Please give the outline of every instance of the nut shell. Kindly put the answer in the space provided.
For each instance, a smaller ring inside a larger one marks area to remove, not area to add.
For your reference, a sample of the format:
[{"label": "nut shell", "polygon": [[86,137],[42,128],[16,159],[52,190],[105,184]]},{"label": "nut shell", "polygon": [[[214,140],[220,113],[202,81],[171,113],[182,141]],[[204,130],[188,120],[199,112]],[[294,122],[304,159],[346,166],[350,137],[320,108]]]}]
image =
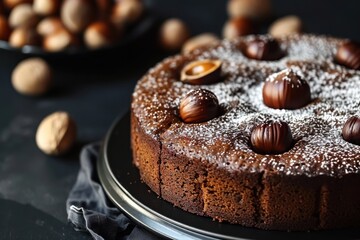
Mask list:
[{"label": "nut shell", "polygon": [[348,142],[358,145],[360,145],[360,118],[357,116],[352,116],[346,121],[343,127],[342,132],[343,139],[347,141]]},{"label": "nut shell", "polygon": [[121,29],[124,24],[131,24],[139,20],[142,15],[144,11],[144,6],[142,2],[137,0],[124,0],[117,2],[113,7],[111,18],[112,23],[116,26],[119,26]]},{"label": "nut shell", "polygon": [[33,3],[33,8],[36,14],[43,16],[47,16],[56,14],[58,12],[60,3],[59,0],[34,0]]},{"label": "nut shell", "polygon": [[76,140],[76,125],[67,112],[56,112],[43,119],[38,128],[36,134],[36,141],[38,148],[46,154],[53,155],[60,155],[65,153],[69,151],[73,147]]},{"label": "nut shell", "polygon": [[179,109],[179,113],[182,120],[186,123],[199,123],[207,121],[212,119],[219,115],[219,104],[218,100],[216,96],[213,92],[203,89],[197,89],[189,92],[181,101]]},{"label": "nut shell", "polygon": [[46,51],[53,52],[57,52],[62,51],[73,45],[76,42],[75,37],[72,33],[69,32],[65,29],[60,29],[54,33],[46,36],[45,37],[43,42],[43,46]]},{"label": "nut shell", "polygon": [[271,108],[278,109],[297,109],[302,107],[306,105],[311,101],[311,97],[310,88],[307,82],[304,80],[291,69],[286,69],[278,73],[273,74],[267,78],[264,84],[262,93],[263,97],[263,101],[265,105]]},{"label": "nut shell", "polygon": [[198,85],[211,84],[217,82],[221,80],[221,68],[222,62],[219,60],[209,59],[205,59],[207,60],[198,60],[191,62],[184,67],[181,72],[181,81],[189,84]]},{"label": "nut shell", "polygon": [[111,45],[115,40],[115,29],[108,23],[104,21],[98,21],[89,25],[85,32],[84,37],[85,44],[90,48],[95,49],[105,47]]},{"label": "nut shell", "polygon": [[263,154],[279,154],[283,153],[287,151],[291,148],[293,140],[291,130],[286,122],[278,121],[271,121],[266,123],[258,125],[254,127],[251,133],[251,137],[250,139],[253,150],[258,153]]},{"label": "nut shell", "polygon": [[30,96],[37,96],[45,94],[50,88],[52,84],[52,73],[51,69],[47,63],[43,60],[39,58],[30,58],[23,61],[18,64],[15,68],[12,74],[12,85],[19,93]]},{"label": "nut shell", "polygon": [[247,43],[246,44],[243,51],[245,55],[249,58],[257,60],[273,61],[281,58],[285,55],[284,54],[279,45],[277,41],[273,39],[265,39],[257,38]]},{"label": "nut shell", "polygon": [[19,48],[24,46],[27,45],[39,45],[40,43],[40,37],[34,29],[23,27],[21,27],[14,30],[13,30],[9,38],[9,44],[13,47]]},{"label": "nut shell", "polygon": [[335,56],[335,58],[336,62],[349,68],[357,70],[360,70],[360,45],[357,43],[350,41],[343,44],[339,47]]},{"label": "nut shell", "polygon": [[64,27],[61,21],[58,17],[47,17],[40,21],[36,29],[39,35],[44,36],[42,37],[47,36],[53,34],[58,31],[64,29]]}]

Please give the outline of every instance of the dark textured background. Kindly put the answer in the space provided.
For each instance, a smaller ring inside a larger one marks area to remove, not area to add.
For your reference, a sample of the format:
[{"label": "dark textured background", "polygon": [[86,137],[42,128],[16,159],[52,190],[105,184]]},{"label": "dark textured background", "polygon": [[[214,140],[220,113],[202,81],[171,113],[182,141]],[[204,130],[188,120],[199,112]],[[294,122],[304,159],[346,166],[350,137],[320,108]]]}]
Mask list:
[{"label": "dark textured background", "polygon": [[[51,63],[55,71],[55,88],[49,95],[39,98],[30,98],[19,95],[11,88],[10,77],[12,69],[22,56],[4,51],[0,51],[0,239],[89,239],[88,235],[75,232],[66,224],[65,202],[67,195],[75,180],[79,166],[78,159],[79,150],[84,144],[102,139],[114,119],[128,111],[131,93],[136,82],[147,70],[166,55],[154,47],[154,38],[150,34],[131,50],[131,56],[123,48],[111,54],[97,55],[90,55],[83,58],[74,58],[69,60],[53,59]],[[311,0],[274,0],[274,17],[290,14],[297,14],[304,20],[307,31],[322,34],[328,34],[339,37],[346,37],[360,40],[360,1],[352,0],[315,1]],[[223,25],[227,18],[225,7],[226,1],[188,0],[156,0],[150,1],[152,14],[163,17],[171,16],[183,18],[188,24],[193,34],[209,31],[220,34]],[[78,124],[78,146],[71,154],[60,158],[47,157],[37,149],[34,139],[37,126],[44,116],[58,110],[69,111]]]}]

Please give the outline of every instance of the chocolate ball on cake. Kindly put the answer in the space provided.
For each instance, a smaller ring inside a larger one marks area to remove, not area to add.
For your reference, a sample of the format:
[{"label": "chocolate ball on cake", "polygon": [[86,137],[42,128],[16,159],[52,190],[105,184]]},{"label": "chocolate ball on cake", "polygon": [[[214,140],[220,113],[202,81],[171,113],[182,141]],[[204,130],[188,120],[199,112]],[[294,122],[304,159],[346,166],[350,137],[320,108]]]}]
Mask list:
[{"label": "chocolate ball on cake", "polygon": [[357,70],[360,70],[360,44],[350,41],[343,44],[339,47],[335,56],[335,58],[336,62],[349,68]]},{"label": "chocolate ball on cake", "polygon": [[263,97],[263,101],[265,105],[271,108],[278,109],[297,109],[302,107],[306,105],[311,101],[311,97],[310,88],[307,82],[300,77],[294,70],[290,69],[286,69],[282,71],[271,75],[266,79],[263,88],[262,93]]},{"label": "chocolate ball on cake", "polygon": [[345,141],[358,145],[360,145],[360,118],[357,116],[353,116],[349,118],[345,123],[342,130],[342,135]]},{"label": "chocolate ball on cake", "polygon": [[222,62],[219,60],[211,59],[207,59],[205,60],[198,60],[191,62],[184,67],[181,72],[181,81],[189,84],[198,85],[211,84],[217,82],[221,80],[221,68]]},{"label": "chocolate ball on cake", "polygon": [[207,121],[212,119],[219,115],[219,103],[217,98],[215,94],[209,90],[203,89],[197,89],[189,92],[181,101],[179,109],[179,113],[182,120],[186,123],[199,123]]},{"label": "chocolate ball on cake", "polygon": [[285,152],[289,150],[292,144],[293,140],[291,131],[287,123],[282,121],[269,121],[269,122],[258,125],[254,127],[251,133],[251,144],[255,152],[263,154],[280,154]]},{"label": "chocolate ball on cake", "polygon": [[275,39],[269,38],[257,38],[253,40],[248,42],[245,46],[243,51],[245,55],[249,58],[257,60],[261,60],[270,61],[277,60],[284,56],[284,54],[278,43]]}]

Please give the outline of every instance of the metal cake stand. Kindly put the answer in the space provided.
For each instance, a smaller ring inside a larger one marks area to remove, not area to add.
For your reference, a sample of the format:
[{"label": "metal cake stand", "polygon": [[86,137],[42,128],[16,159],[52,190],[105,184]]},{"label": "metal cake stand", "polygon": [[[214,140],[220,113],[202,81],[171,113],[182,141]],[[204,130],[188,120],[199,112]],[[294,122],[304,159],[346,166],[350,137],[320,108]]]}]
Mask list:
[{"label": "metal cake stand", "polygon": [[129,113],[120,119],[116,120],[110,129],[105,139],[97,168],[100,181],[104,189],[111,201],[136,223],[161,236],[173,239],[273,239],[279,240],[284,239],[360,239],[360,230],[335,230],[329,231],[295,232],[268,231],[251,228],[225,223],[220,223],[212,220],[211,218],[198,216],[184,211],[161,199],[147,187],[147,185],[141,182],[138,170],[132,163],[132,159],[130,145],[130,116]]}]

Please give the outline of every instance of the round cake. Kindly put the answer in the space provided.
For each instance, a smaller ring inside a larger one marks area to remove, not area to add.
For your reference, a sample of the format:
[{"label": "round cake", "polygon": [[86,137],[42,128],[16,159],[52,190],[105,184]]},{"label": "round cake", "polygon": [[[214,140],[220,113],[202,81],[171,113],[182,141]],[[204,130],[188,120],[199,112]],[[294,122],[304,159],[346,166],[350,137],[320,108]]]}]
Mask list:
[{"label": "round cake", "polygon": [[149,71],[138,83],[134,91],[131,108],[131,140],[134,163],[139,170],[141,179],[161,198],[186,211],[218,220],[251,227],[281,230],[300,230],[360,227],[360,121],[359,117],[360,97],[360,47],[349,40],[313,35],[296,35],[275,40],[269,36],[258,35],[241,38],[231,41],[224,40],[219,45],[195,50],[188,54],[167,58]]}]

